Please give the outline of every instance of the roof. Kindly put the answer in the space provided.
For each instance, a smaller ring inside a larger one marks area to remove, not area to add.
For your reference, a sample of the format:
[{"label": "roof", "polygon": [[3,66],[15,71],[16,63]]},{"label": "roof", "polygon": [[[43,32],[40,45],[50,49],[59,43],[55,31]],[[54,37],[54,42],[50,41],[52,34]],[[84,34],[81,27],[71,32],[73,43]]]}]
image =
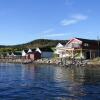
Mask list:
[{"label": "roof", "polygon": [[60,43],[58,43],[56,47],[56,48],[60,48],[65,47]]},{"label": "roof", "polygon": [[32,51],[34,52],[29,52],[26,54],[33,54],[37,53],[41,54],[41,53],[37,51]]},{"label": "roof", "polygon": [[12,55],[22,55],[22,53],[20,52],[7,52],[8,57],[10,55],[14,56]]},{"label": "roof", "polygon": [[[24,50],[26,54],[27,53],[28,53],[29,50]],[[31,49],[31,52],[35,51],[35,49]]]},{"label": "roof", "polygon": [[36,48],[36,52],[37,50],[40,54],[41,52],[42,51],[38,48]]},{"label": "roof", "polygon": [[[93,40],[89,39],[77,38],[73,38],[72,40],[73,42],[73,39],[76,39],[82,42],[82,48],[87,49],[96,49],[100,48],[100,40]],[[67,44],[71,42],[71,40],[67,43]]]},{"label": "roof", "polygon": [[30,50],[29,48],[28,52],[32,52],[31,48]]},{"label": "roof", "polygon": [[82,40],[81,40],[77,38],[73,38],[71,39],[66,43],[68,44],[72,42],[72,41],[82,43]]},{"label": "roof", "polygon": [[[98,40],[93,40],[89,39],[77,38],[75,38],[81,40],[83,42],[91,43],[96,42],[97,44]],[[100,43],[100,40],[99,41]]]}]

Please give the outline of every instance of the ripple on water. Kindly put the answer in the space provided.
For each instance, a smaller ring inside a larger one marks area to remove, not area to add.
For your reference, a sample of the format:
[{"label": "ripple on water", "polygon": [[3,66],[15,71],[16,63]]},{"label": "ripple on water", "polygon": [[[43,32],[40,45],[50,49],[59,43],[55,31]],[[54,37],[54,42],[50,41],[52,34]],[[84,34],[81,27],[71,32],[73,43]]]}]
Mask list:
[{"label": "ripple on water", "polygon": [[56,67],[49,65],[35,65],[37,66],[31,65],[32,66],[26,65],[13,65],[9,64],[7,65],[1,64],[0,67],[0,100],[100,100],[100,69],[95,70],[93,69],[83,68],[77,67],[79,68],[66,68]]}]

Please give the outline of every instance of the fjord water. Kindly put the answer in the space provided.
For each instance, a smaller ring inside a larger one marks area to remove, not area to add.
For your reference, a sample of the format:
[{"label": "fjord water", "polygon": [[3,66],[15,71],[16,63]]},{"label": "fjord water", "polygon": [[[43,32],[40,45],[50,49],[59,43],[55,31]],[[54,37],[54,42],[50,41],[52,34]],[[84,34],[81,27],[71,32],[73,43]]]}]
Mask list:
[{"label": "fjord water", "polygon": [[100,67],[71,67],[73,68],[60,67],[52,65],[33,65],[11,64],[0,64],[0,100],[100,100]]}]

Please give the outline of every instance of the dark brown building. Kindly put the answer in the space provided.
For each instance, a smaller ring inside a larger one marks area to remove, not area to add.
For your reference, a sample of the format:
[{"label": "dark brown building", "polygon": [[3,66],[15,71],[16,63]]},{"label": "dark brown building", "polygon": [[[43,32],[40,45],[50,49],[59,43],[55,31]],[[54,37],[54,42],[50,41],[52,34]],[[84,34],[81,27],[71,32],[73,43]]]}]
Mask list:
[{"label": "dark brown building", "polygon": [[26,54],[26,59],[34,60],[41,59],[41,53],[37,52],[39,51],[33,51],[35,52],[30,52]]},{"label": "dark brown building", "polygon": [[100,41],[96,40],[92,40],[77,38],[71,38],[73,39],[69,40],[68,44],[67,42],[64,49],[65,49],[67,54],[71,57],[73,58],[74,57],[79,58],[90,59],[95,58],[100,56],[100,44],[99,46]]}]

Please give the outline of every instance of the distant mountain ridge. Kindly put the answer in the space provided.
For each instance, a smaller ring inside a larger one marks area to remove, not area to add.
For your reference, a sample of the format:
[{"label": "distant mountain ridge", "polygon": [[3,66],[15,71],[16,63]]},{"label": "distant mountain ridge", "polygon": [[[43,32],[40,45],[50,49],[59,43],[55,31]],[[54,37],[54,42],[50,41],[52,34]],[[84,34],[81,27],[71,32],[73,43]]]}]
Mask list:
[{"label": "distant mountain ridge", "polygon": [[[29,48],[34,49],[38,47],[41,48],[51,48],[56,47],[57,44],[60,43],[64,45],[69,41],[67,40],[58,40],[44,39],[38,39],[34,40],[30,42],[22,44],[9,46],[8,44],[8,46],[2,45],[0,45],[0,52],[9,52],[16,51],[20,51],[24,49],[28,49]],[[88,39],[76,38],[86,42],[97,42],[97,40],[92,40]],[[99,41],[100,43],[100,40]]]},{"label": "distant mountain ridge", "polygon": [[58,40],[44,39],[37,39],[35,40],[34,40],[30,42],[22,44],[9,46],[10,45],[5,46],[7,45],[0,45],[0,51],[5,51],[3,52],[10,51],[15,51],[15,49],[19,51],[19,50],[31,48],[38,48],[36,47],[43,48],[47,48],[54,47],[59,43],[66,44],[67,42],[67,40]]},{"label": "distant mountain ridge", "polygon": [[54,47],[59,43],[66,44],[67,42],[67,40],[57,40],[43,39],[38,39],[36,40],[35,40],[25,44],[22,44],[23,46],[27,48],[32,48],[30,47],[34,48],[39,47],[39,48],[46,47]]}]

